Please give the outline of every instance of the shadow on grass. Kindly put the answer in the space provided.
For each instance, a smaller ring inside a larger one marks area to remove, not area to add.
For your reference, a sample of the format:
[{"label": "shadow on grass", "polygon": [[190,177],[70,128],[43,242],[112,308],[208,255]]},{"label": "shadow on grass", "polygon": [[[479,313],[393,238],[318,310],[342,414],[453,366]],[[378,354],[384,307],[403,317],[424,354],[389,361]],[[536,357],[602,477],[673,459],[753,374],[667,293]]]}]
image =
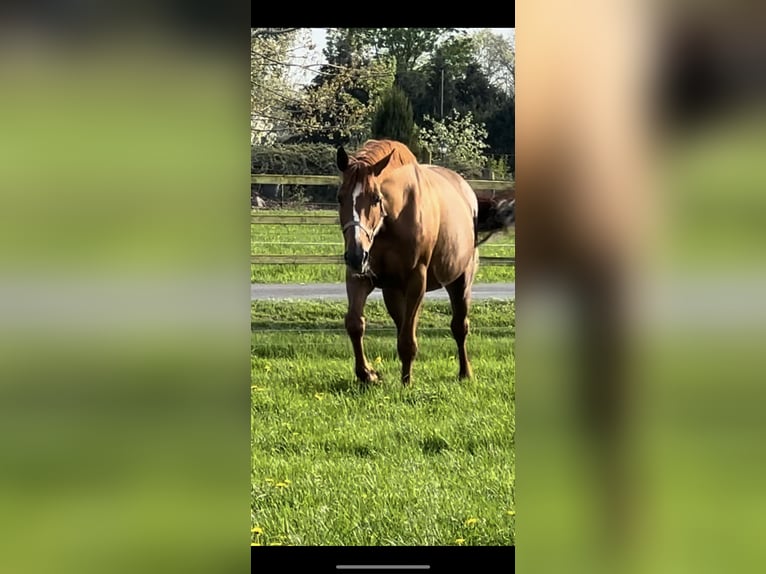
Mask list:
[{"label": "shadow on grass", "polygon": [[358,396],[363,396],[381,386],[381,382],[375,383],[364,383],[356,379],[353,375],[342,377],[338,376],[331,379],[322,386],[322,391],[335,395]]},{"label": "shadow on grass", "polygon": [[435,455],[450,449],[449,443],[443,438],[439,436],[429,436],[422,440],[420,444],[422,452],[426,455]]}]

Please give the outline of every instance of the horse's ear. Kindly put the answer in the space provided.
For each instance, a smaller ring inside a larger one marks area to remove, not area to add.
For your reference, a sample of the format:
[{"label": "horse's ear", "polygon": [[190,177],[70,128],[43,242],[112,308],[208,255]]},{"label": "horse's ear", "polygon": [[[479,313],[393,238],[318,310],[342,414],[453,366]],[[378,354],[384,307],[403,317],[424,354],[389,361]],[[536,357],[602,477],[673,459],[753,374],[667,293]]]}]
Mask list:
[{"label": "horse's ear", "polygon": [[341,172],[345,172],[349,165],[349,158],[346,152],[342,146],[340,146],[337,151],[336,159],[338,168]]},{"label": "horse's ear", "polygon": [[377,177],[385,168],[388,164],[393,155],[394,151],[391,151],[389,154],[375,164],[372,169],[373,174]]}]

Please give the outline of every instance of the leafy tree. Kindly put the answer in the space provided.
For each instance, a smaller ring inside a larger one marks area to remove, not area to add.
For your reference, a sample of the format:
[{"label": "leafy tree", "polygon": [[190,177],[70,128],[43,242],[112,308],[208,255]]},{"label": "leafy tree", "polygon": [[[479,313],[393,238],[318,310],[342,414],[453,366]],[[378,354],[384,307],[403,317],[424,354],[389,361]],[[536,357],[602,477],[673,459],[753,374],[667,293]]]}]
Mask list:
[{"label": "leafy tree", "polygon": [[471,62],[465,69],[462,75],[455,80],[454,88],[455,92],[455,108],[464,113],[471,112],[478,123],[484,123],[498,111],[508,99],[498,88],[492,85],[477,63]]},{"label": "leafy tree", "polygon": [[459,66],[453,65],[441,50],[437,50],[424,70],[426,81],[425,101],[420,102],[419,109],[422,113],[421,120],[428,116],[442,118],[442,108],[447,116],[450,111],[457,108],[457,98],[455,84],[461,73]]},{"label": "leafy tree", "polygon": [[515,93],[515,48],[512,42],[503,35],[497,34],[487,28],[476,33],[472,37],[475,58],[485,75],[491,83],[513,98]]},{"label": "leafy tree", "polygon": [[400,72],[396,74],[395,85],[403,91],[412,105],[415,123],[419,125],[426,114],[431,114],[438,117],[439,111],[432,97],[432,88],[429,83],[431,78],[420,69],[419,71],[410,71]]},{"label": "leafy tree", "polygon": [[298,141],[334,144],[352,144],[360,143],[369,137],[373,114],[378,103],[394,83],[393,62],[384,60],[376,60],[366,66],[338,67],[317,82],[307,88],[298,102],[290,107],[291,114],[295,124],[294,129]]},{"label": "leafy tree", "polygon": [[416,71],[397,74],[397,84],[405,91],[412,102],[416,123],[421,123],[426,115],[437,117],[449,114],[453,109],[463,113],[470,111],[478,121],[484,121],[502,105],[505,97],[498,89],[490,84],[475,59],[475,52],[472,38],[468,36],[456,36],[442,43],[433,53],[426,64]]},{"label": "leafy tree", "polygon": [[328,28],[326,35],[326,45],[323,51],[323,55],[330,66],[356,66],[368,63],[372,55],[372,51],[367,38],[366,29],[360,28]]},{"label": "leafy tree", "polygon": [[414,70],[426,62],[428,58],[441,43],[460,33],[456,28],[369,28],[364,31],[365,37],[375,51],[376,55],[387,55],[396,59],[396,72],[400,73]]},{"label": "leafy tree", "polygon": [[[488,153],[513,155],[515,118],[513,98],[496,83],[491,82],[477,58],[476,35],[466,38],[458,36],[438,47],[426,65],[422,67],[421,77],[416,79],[399,75],[397,79],[412,101],[416,124],[423,125],[426,116],[440,118],[443,104],[444,116],[449,115],[453,110],[462,114],[470,112],[477,124],[486,124]],[[505,42],[505,38],[498,36]]]},{"label": "leafy tree", "polygon": [[515,103],[513,99],[508,99],[505,104],[496,111],[487,121],[487,128],[488,134],[487,141],[493,154],[502,154],[510,156],[508,163],[508,168],[511,172],[515,172]]},{"label": "leafy tree", "polygon": [[487,161],[483,153],[488,146],[485,141],[487,135],[487,131],[483,124],[477,123],[470,112],[464,114],[454,111],[442,120],[436,120],[427,115],[424,119],[426,124],[420,130],[420,140],[423,147],[430,152],[434,162],[452,169],[468,177],[478,177]]},{"label": "leafy tree", "polygon": [[417,139],[416,128],[413,117],[413,110],[408,98],[401,89],[393,86],[377,108],[372,124],[371,136],[375,139],[392,139],[404,143],[415,153],[417,153]]},{"label": "leafy tree", "polygon": [[390,58],[374,58],[364,28],[334,28],[327,31],[327,44],[323,53],[327,63],[322,66],[310,85],[302,91],[300,100],[289,107],[291,117],[295,125],[294,141],[334,144],[352,144],[360,143],[369,137],[372,118],[377,105],[394,82],[394,65]]},{"label": "leafy tree", "polygon": [[457,35],[446,40],[434,50],[432,56],[438,56],[444,65],[448,66],[458,72],[464,70],[471,64],[475,62],[475,48],[473,38],[467,35]]},{"label": "leafy tree", "polygon": [[251,75],[250,79],[251,101],[251,143],[266,143],[273,142],[279,134],[289,130],[290,118],[286,111],[286,104],[296,96],[288,83],[288,71],[289,51],[300,37],[297,29],[274,28],[251,28]]}]

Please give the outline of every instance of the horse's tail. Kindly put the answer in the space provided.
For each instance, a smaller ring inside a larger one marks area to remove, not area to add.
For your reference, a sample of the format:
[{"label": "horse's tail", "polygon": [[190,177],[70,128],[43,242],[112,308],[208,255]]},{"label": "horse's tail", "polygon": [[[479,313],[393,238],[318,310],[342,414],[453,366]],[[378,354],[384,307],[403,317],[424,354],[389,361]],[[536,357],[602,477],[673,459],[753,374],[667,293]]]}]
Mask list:
[{"label": "horse's tail", "polygon": [[[515,199],[501,199],[477,197],[478,203],[478,212],[474,221],[477,246],[487,240],[490,236],[499,231],[504,231],[515,224]],[[482,240],[478,242],[478,232],[490,234]]]}]

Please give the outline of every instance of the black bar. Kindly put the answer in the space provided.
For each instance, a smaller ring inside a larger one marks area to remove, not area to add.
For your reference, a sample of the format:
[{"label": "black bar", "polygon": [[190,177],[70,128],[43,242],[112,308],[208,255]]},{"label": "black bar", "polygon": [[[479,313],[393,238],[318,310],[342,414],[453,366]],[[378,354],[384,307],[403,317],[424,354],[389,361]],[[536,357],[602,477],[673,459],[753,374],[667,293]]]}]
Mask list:
[{"label": "black bar", "polygon": [[[310,565],[310,573],[357,573],[386,572],[435,574],[486,571],[486,567],[491,564],[505,574],[514,572],[515,546],[470,546],[466,547],[450,546],[391,547],[329,546],[299,546],[293,547],[283,546],[267,547],[251,547],[251,572],[259,574],[283,574],[287,572],[303,572]],[[355,570],[349,566],[364,566]],[[402,566],[416,566],[405,570]]]}]

